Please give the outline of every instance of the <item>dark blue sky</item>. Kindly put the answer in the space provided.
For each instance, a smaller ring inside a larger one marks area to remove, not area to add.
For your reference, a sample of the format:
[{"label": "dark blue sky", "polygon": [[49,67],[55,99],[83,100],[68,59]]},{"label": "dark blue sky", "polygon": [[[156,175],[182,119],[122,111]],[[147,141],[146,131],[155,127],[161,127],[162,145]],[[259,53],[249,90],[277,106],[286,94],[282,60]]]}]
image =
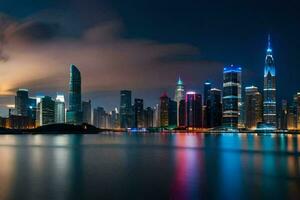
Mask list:
[{"label": "dark blue sky", "polygon": [[[118,48],[119,40],[126,41],[124,49],[133,52],[145,44],[151,43],[144,54],[135,56],[140,57],[146,57],[148,53],[153,53],[157,48],[163,52],[159,65],[163,63],[158,72],[167,74],[171,71],[178,70],[178,72],[162,78],[158,76],[152,81],[162,81],[162,86],[154,84],[147,87],[148,81],[139,80],[135,83],[142,86],[135,88],[127,82],[126,77],[117,77],[105,70],[98,72],[102,74],[107,72],[110,80],[123,80],[118,85],[101,87],[101,85],[87,86],[86,96],[100,101],[93,105],[106,105],[110,108],[114,105],[118,105],[118,90],[124,87],[138,91],[134,95],[150,100],[145,102],[152,106],[163,89],[173,91],[172,84],[175,80],[177,75],[182,75],[189,88],[201,90],[203,82],[207,79],[214,81],[216,87],[221,87],[222,75],[222,66],[230,64],[237,64],[243,66],[243,78],[244,86],[252,84],[262,87],[264,62],[267,34],[271,34],[277,73],[277,82],[279,97],[291,99],[293,94],[300,90],[300,82],[298,78],[300,73],[299,45],[300,25],[300,3],[296,1],[285,2],[281,1],[210,1],[188,0],[184,1],[178,0],[169,1],[147,0],[113,0],[109,1],[91,0],[5,0],[0,2],[0,12],[18,22],[23,27],[22,23],[26,23],[31,20],[43,23],[47,26],[40,26],[21,32],[28,39],[28,34],[34,42],[34,37],[40,37],[39,40],[47,40],[53,37],[68,41],[82,36],[85,31],[99,24],[109,21],[117,21],[120,27],[109,29],[111,34],[116,34],[117,38],[113,43],[113,48]],[[170,53],[179,44],[183,44],[187,50],[180,50]],[[149,70],[153,65],[153,59],[150,65],[147,61],[141,72]],[[136,67],[127,64],[126,67],[127,71],[137,71]],[[83,74],[88,74],[89,67],[83,68]],[[48,24],[58,24],[59,29],[52,25],[50,30]],[[131,49],[130,44],[138,45],[138,48]],[[195,67],[197,63],[204,66],[203,69]],[[79,60],[80,65],[85,66],[84,61]],[[42,88],[32,89],[38,93]],[[156,54],[155,62],[161,58]],[[141,62],[132,62],[140,64],[145,62],[146,58]],[[49,93],[54,93],[54,89],[50,88]],[[185,69],[180,65],[190,65]],[[46,91],[47,91],[47,84],[43,84]],[[114,65],[108,67],[113,70]],[[105,35],[106,40],[111,38]],[[58,48],[60,43],[55,43]],[[156,76],[155,71],[151,76]],[[163,45],[172,45],[167,47]]]}]

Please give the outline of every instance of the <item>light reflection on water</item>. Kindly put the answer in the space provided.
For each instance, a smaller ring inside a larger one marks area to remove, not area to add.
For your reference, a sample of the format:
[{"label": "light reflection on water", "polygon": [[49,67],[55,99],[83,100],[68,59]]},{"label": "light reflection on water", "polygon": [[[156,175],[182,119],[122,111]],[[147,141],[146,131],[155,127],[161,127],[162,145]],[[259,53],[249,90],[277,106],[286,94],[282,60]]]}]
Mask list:
[{"label": "light reflection on water", "polygon": [[270,198],[275,199],[297,199],[300,195],[300,136],[284,135],[226,134],[137,134],[106,134],[102,135],[14,135],[0,135],[0,199],[98,199],[102,198],[131,199],[250,199]]}]

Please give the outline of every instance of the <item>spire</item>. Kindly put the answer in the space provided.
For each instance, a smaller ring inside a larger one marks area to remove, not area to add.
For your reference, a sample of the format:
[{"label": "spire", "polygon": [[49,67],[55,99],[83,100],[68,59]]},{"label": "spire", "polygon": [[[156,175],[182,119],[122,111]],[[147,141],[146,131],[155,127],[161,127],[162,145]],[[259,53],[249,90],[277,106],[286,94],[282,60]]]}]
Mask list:
[{"label": "spire", "polygon": [[271,37],[269,33],[268,36],[268,43],[267,52],[272,52],[271,41]]},{"label": "spire", "polygon": [[183,85],[183,81],[181,80],[180,75],[178,79],[177,85]]}]

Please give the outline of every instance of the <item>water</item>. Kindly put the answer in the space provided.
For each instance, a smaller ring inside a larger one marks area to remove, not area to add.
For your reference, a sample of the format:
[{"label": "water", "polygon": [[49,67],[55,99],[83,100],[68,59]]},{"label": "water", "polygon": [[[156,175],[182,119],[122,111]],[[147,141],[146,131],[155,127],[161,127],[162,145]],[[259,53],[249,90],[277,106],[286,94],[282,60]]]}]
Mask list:
[{"label": "water", "polygon": [[227,134],[221,135],[197,134],[142,134],[136,135],[118,134],[81,135],[0,135],[0,200],[13,199],[20,200],[35,199],[39,200],[60,199],[189,199],[300,199],[300,136],[284,135],[272,135],[260,136],[252,134]]}]

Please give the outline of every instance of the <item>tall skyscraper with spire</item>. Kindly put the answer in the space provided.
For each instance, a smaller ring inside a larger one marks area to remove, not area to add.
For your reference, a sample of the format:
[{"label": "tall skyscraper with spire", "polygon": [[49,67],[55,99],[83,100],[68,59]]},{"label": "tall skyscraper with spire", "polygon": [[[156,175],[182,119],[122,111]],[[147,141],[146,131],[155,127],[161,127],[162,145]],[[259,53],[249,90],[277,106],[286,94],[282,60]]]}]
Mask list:
[{"label": "tall skyscraper with spire", "polygon": [[276,128],[276,123],[277,119],[276,112],[276,75],[275,70],[274,59],[272,54],[272,50],[271,43],[270,35],[268,35],[268,45],[266,53],[265,61],[264,76],[264,97],[263,108],[264,106],[263,115],[263,119],[265,124],[274,128]]},{"label": "tall skyscraper with spire", "polygon": [[185,99],[184,83],[183,82],[179,76],[177,83],[175,92],[175,96],[174,98],[177,103],[177,125],[179,125],[179,107],[180,101]]}]

